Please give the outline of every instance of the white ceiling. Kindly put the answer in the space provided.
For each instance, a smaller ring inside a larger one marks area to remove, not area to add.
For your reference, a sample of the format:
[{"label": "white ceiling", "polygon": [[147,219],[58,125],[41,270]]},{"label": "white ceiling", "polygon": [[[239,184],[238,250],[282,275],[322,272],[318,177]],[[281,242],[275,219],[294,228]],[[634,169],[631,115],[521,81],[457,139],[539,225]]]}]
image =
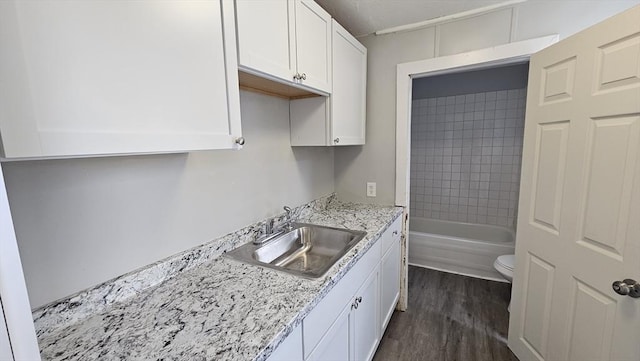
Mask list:
[{"label": "white ceiling", "polygon": [[442,0],[438,1],[428,0],[315,0],[354,36],[363,36],[388,28],[427,20],[504,2],[504,0],[493,1],[481,0]]}]

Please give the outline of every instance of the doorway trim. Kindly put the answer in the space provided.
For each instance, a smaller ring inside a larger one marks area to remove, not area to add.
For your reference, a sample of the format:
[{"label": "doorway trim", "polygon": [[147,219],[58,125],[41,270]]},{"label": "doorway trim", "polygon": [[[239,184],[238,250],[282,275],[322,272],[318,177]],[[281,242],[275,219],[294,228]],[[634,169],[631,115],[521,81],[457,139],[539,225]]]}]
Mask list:
[{"label": "doorway trim", "polygon": [[413,78],[419,78],[465,71],[476,70],[511,64],[527,62],[532,54],[558,42],[559,34],[542,37],[458,54],[399,64],[397,66],[396,127],[396,167],[395,200],[396,206],[409,207],[409,187],[410,137],[412,82]]}]

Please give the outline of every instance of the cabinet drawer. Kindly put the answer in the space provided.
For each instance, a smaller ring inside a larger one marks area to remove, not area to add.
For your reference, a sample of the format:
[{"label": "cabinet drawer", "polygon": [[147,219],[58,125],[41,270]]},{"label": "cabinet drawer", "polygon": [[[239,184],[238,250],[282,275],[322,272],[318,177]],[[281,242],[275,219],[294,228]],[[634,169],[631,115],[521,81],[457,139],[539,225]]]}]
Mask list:
[{"label": "cabinet drawer", "polygon": [[401,237],[402,229],[402,216],[397,218],[385,232],[382,237],[382,254],[383,256],[394,243],[396,241]]},{"label": "cabinet drawer", "polygon": [[312,352],[320,340],[337,318],[343,309],[349,302],[366,279],[379,263],[380,259],[380,246],[381,242],[376,242],[357,263],[318,304],[303,321],[304,347],[305,359]]}]

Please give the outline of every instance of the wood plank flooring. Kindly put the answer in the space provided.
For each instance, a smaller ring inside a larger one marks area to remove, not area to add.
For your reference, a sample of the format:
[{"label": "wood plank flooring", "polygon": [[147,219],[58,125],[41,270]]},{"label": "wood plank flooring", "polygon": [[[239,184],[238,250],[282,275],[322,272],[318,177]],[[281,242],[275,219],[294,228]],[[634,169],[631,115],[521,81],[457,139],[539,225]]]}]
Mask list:
[{"label": "wood plank flooring", "polygon": [[411,361],[415,360],[454,361],[519,361],[507,347],[508,316],[507,306],[509,301],[510,284],[479,279],[410,266],[409,271],[409,309],[405,312],[394,312],[373,361]]}]

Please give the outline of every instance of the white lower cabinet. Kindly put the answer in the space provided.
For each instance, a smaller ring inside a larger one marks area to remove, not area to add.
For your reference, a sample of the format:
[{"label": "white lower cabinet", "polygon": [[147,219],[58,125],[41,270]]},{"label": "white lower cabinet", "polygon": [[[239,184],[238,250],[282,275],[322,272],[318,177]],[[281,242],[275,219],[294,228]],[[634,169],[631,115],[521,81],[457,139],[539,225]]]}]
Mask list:
[{"label": "white lower cabinet", "polygon": [[380,267],[380,306],[379,329],[382,336],[394,311],[400,295],[401,259],[402,216],[395,221],[391,225],[381,238],[382,248],[381,252],[382,256]]},{"label": "white lower cabinet", "polygon": [[353,343],[352,330],[352,323],[353,315],[351,311],[351,304],[345,308],[325,335],[306,360],[313,361],[338,360],[352,360],[352,349],[350,345]]},{"label": "white lower cabinet", "polygon": [[376,268],[371,274],[358,293],[353,307],[351,320],[353,327],[353,341],[354,354],[352,360],[365,361],[372,360],[380,340],[380,333],[378,329],[379,309],[379,268]]},{"label": "white lower cabinet", "polygon": [[302,338],[302,325],[298,325],[276,349],[269,357],[269,361],[303,361]]},{"label": "white lower cabinet", "polygon": [[382,334],[384,331],[392,315],[399,298],[400,284],[400,239],[394,241],[392,246],[382,258],[380,269],[381,277],[381,298],[380,329]]},{"label": "white lower cabinet", "polygon": [[[302,337],[294,331],[275,351],[269,358],[269,361],[291,360],[320,361],[371,361],[398,300],[399,296],[401,257],[400,251],[402,219],[398,218],[380,238],[315,307],[305,318],[302,323]],[[298,343],[302,351],[292,345]]]},{"label": "white lower cabinet", "polygon": [[351,303],[344,307],[342,311],[331,327],[325,333],[307,359],[311,361],[324,361],[339,360],[349,361],[353,360],[362,361],[367,361],[372,359],[379,343],[378,316],[378,289],[379,285],[378,278],[379,273],[377,265],[360,288],[352,298]]}]

